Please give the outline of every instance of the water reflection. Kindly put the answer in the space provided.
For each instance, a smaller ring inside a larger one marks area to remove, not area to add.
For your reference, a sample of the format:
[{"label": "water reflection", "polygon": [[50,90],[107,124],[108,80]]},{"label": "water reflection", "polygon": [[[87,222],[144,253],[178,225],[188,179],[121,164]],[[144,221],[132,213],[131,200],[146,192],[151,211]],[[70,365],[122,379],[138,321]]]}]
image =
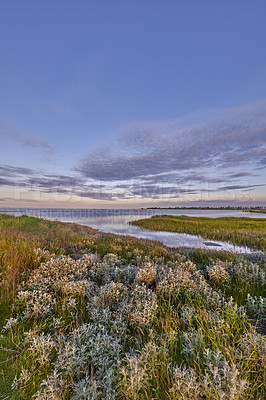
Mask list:
[{"label": "water reflection", "polygon": [[148,218],[153,215],[179,215],[217,217],[223,217],[227,216],[234,217],[248,217],[257,218],[255,217],[265,218],[266,214],[255,214],[246,212],[244,213],[240,210],[140,210],[76,210],[70,209],[66,210],[50,209],[23,209],[17,210],[13,209],[5,210],[9,213],[17,215],[23,214],[55,220],[59,220],[65,222],[73,222],[92,227],[106,233],[113,233],[121,235],[130,235],[138,238],[142,238],[154,240],[158,240],[170,247],[177,247],[182,246],[209,249],[225,250],[237,252],[251,252],[246,248],[219,241],[210,241],[194,235],[183,234],[168,232],[149,231],[129,224],[130,221],[137,220],[141,218]]}]

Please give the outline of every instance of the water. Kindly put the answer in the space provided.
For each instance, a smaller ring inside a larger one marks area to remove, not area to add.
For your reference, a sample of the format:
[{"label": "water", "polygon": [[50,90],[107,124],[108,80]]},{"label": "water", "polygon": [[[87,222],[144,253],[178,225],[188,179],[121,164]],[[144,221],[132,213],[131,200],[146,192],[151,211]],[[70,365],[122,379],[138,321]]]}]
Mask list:
[{"label": "water", "polygon": [[179,246],[189,247],[232,251],[241,253],[252,251],[245,247],[235,246],[226,242],[207,240],[195,235],[181,234],[177,233],[145,230],[129,224],[130,221],[151,217],[153,215],[179,215],[215,217],[239,217],[266,218],[266,213],[257,213],[243,212],[240,210],[189,210],[185,209],[173,210],[143,210],[139,209],[117,210],[100,210],[92,209],[88,210],[60,209],[23,209],[1,209],[13,215],[26,215],[39,217],[66,222],[74,222],[97,229],[102,232],[123,235],[130,235],[139,238],[158,240],[167,246],[172,247],[181,247]]}]

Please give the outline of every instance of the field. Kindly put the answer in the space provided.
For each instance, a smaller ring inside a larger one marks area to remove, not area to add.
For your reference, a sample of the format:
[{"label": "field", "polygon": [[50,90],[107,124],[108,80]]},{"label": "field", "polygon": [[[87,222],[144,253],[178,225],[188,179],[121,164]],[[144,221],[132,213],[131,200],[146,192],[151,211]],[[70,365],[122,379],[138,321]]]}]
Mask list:
[{"label": "field", "polygon": [[[266,399],[265,377],[266,351],[265,332],[266,316],[265,269],[265,256],[262,252],[246,255],[223,252],[188,249],[170,249],[157,242],[104,234],[85,227],[23,216],[19,217],[0,215],[0,310],[0,399],[77,400],[198,399]],[[245,225],[249,245],[260,248],[265,247],[265,237],[260,229]],[[242,232],[239,225],[234,231],[236,236]]]},{"label": "field", "polygon": [[161,216],[153,216],[148,219],[139,219],[141,220],[130,222],[134,225],[147,229],[161,231],[176,232],[197,235],[207,239],[226,241],[236,245],[240,245],[264,251],[266,247],[266,218],[230,217],[215,218],[201,217],[179,216],[163,215]]}]

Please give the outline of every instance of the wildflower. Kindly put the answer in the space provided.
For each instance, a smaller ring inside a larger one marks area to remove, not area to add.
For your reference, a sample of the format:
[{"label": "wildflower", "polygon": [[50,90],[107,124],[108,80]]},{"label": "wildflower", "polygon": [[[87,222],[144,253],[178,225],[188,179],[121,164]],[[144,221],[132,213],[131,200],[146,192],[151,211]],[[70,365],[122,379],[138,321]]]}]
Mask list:
[{"label": "wildflower", "polygon": [[142,283],[149,287],[153,286],[156,282],[157,277],[157,273],[156,266],[153,264],[149,262],[144,265],[144,267],[140,268],[138,271],[135,279],[136,283],[141,285]]},{"label": "wildflower", "polygon": [[185,368],[176,367],[173,371],[173,376],[174,380],[172,388],[170,390],[170,394],[173,399],[193,400],[201,398],[202,390],[201,383],[199,378],[196,373],[196,371],[191,368]]},{"label": "wildflower", "polygon": [[266,326],[266,299],[261,296],[259,297],[256,296],[252,297],[249,293],[247,296],[246,304],[247,312],[253,316],[258,318],[261,324],[265,324]]},{"label": "wildflower", "polygon": [[230,279],[230,276],[225,267],[226,264],[221,262],[222,261],[218,261],[215,265],[212,266],[207,268],[207,270],[210,280],[216,284],[220,285],[228,283]]},{"label": "wildflower", "polygon": [[6,324],[3,326],[2,331],[3,332],[10,330],[11,328],[17,324],[18,320],[18,318],[16,318],[10,317],[10,318],[6,320]]},{"label": "wildflower", "polygon": [[27,339],[30,343],[30,347],[28,349],[35,360],[42,366],[46,365],[50,360],[50,357],[52,352],[56,345],[55,341],[54,341],[49,333],[46,337],[43,333],[40,335],[32,335],[32,332],[28,332],[27,334],[26,332]]},{"label": "wildflower", "polygon": [[230,399],[234,400],[243,399],[245,396],[246,390],[248,385],[246,381],[239,378],[240,373],[239,372],[234,364],[230,365],[222,356],[219,350],[215,351],[211,351],[207,348],[205,354],[206,359],[205,364],[205,373],[202,384],[204,393],[207,397],[211,399],[216,397],[220,399]]},{"label": "wildflower", "polygon": [[157,295],[152,290],[147,288],[144,284],[140,285],[142,286],[138,285],[133,289],[131,293],[129,307],[128,306],[129,312],[129,318],[132,325],[138,326],[142,328],[147,328],[155,317],[158,306],[157,301]]}]

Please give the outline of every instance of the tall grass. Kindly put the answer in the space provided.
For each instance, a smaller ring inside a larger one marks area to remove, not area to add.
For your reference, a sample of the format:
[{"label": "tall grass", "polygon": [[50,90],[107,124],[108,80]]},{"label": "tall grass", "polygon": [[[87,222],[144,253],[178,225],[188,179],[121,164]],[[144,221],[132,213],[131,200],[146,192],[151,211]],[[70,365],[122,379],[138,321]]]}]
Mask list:
[{"label": "tall grass", "polygon": [[[14,231],[14,238],[19,237],[32,246],[32,260],[16,280],[6,298],[13,307],[5,310],[6,317],[0,338],[1,369],[0,380],[2,398],[16,399],[61,400],[103,399],[107,400],[154,399],[264,399],[266,395],[265,384],[265,363],[266,345],[264,336],[265,312],[263,305],[265,290],[265,257],[252,255],[243,256],[224,252],[168,249],[159,243],[96,233],[74,225],[60,224],[42,220],[28,221],[26,217],[18,221],[13,217],[15,224],[4,227]],[[16,257],[10,259],[10,265],[16,270]],[[11,250],[19,245],[10,240]],[[8,253],[8,241],[3,248]]]},{"label": "tall grass", "polygon": [[200,217],[178,216],[162,215],[164,216],[153,216],[148,219],[143,219],[131,222],[131,224],[147,229],[159,231],[165,231],[183,233],[197,235],[201,236],[207,239],[211,239],[225,241],[238,245],[246,246],[260,250],[265,251],[266,245],[266,220],[263,218],[230,217],[216,218]]},{"label": "tall grass", "polygon": [[70,253],[84,246],[84,239],[86,235],[83,230],[86,227],[78,229],[75,225],[65,224],[55,221],[51,221],[25,216],[17,217],[0,214],[0,271],[1,277],[0,298],[12,297],[15,293],[19,283],[29,274],[31,270],[37,267],[38,263],[36,253],[36,249],[40,248],[56,254]]}]

